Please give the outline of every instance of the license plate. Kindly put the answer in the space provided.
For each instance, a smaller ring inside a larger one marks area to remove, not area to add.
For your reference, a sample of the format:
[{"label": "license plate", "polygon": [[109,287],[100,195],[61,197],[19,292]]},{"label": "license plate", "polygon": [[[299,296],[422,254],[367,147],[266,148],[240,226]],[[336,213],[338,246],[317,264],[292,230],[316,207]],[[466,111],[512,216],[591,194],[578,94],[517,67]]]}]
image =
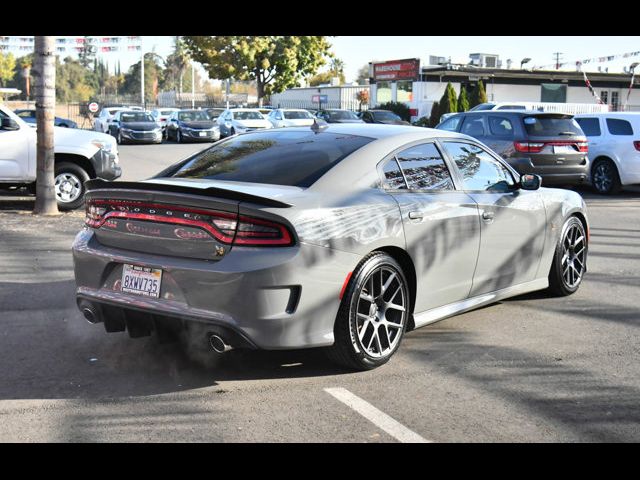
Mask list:
[{"label": "license plate", "polygon": [[553,146],[553,152],[557,154],[566,154],[577,153],[575,149],[573,147],[565,145],[561,146],[555,145],[557,146]]},{"label": "license plate", "polygon": [[147,267],[126,264],[123,266],[122,283],[121,290],[126,293],[130,293],[143,296],[155,298],[159,298],[162,275],[162,270]]},{"label": "license plate", "polygon": [[202,137],[204,137],[208,134],[205,132],[199,132],[199,136]]}]

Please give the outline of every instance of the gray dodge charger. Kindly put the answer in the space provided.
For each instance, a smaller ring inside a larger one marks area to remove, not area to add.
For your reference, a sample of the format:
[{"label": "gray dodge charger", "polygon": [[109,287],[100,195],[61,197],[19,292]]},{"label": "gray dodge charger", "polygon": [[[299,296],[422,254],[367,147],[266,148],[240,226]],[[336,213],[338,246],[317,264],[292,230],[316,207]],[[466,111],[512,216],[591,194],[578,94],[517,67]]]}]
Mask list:
[{"label": "gray dodge charger", "polygon": [[86,226],[76,237],[73,247],[78,306],[90,323],[102,322],[107,332],[128,331],[131,337],[193,332],[218,353],[234,348],[273,349],[325,348],[330,358],[352,369],[371,369],[387,362],[399,347],[404,333],[458,313],[531,291],[546,289],[553,295],[570,295],[578,289],[586,270],[589,229],[585,203],[576,192],[541,187],[538,175],[520,175],[482,143],[466,135],[416,127],[367,124],[325,125],[261,131],[229,137],[142,182],[87,181]]}]

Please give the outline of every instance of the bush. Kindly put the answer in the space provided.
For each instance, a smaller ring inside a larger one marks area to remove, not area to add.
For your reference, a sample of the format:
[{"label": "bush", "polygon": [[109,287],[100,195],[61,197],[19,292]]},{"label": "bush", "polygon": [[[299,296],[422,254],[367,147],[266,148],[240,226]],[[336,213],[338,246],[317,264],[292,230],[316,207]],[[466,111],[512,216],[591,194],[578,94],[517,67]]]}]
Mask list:
[{"label": "bush", "polygon": [[434,127],[439,123],[441,114],[439,110],[439,102],[435,101],[432,106],[429,118],[429,125],[430,127]]},{"label": "bush", "polygon": [[394,102],[390,101],[392,102],[387,102],[382,104],[375,107],[375,109],[389,110],[397,114],[401,119],[406,121],[410,121],[410,109],[405,103],[399,102]]},{"label": "bush", "polygon": [[425,127],[430,127],[430,121],[429,117],[425,116],[423,116],[413,123],[414,126]]}]

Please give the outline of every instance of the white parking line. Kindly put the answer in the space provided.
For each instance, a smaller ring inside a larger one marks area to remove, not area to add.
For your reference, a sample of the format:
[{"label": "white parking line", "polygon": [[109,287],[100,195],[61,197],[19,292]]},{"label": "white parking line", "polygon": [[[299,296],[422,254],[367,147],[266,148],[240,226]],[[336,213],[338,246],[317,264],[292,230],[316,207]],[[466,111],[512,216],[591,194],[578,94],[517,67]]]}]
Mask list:
[{"label": "white parking line", "polygon": [[398,422],[394,419],[359,397],[344,388],[325,388],[324,390],[338,400],[342,402],[381,429],[402,443],[432,443]]}]

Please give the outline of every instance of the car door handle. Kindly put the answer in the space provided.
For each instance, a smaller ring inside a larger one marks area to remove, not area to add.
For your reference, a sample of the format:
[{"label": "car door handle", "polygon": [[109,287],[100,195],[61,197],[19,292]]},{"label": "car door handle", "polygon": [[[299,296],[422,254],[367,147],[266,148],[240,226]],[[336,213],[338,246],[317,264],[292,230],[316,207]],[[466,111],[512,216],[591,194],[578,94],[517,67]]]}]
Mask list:
[{"label": "car door handle", "polygon": [[411,211],[413,212],[409,212],[408,217],[411,219],[418,220],[423,218],[423,214],[421,212]]},{"label": "car door handle", "polygon": [[494,212],[486,211],[482,214],[483,221],[484,220],[488,222],[489,222],[493,221],[495,216]]}]

